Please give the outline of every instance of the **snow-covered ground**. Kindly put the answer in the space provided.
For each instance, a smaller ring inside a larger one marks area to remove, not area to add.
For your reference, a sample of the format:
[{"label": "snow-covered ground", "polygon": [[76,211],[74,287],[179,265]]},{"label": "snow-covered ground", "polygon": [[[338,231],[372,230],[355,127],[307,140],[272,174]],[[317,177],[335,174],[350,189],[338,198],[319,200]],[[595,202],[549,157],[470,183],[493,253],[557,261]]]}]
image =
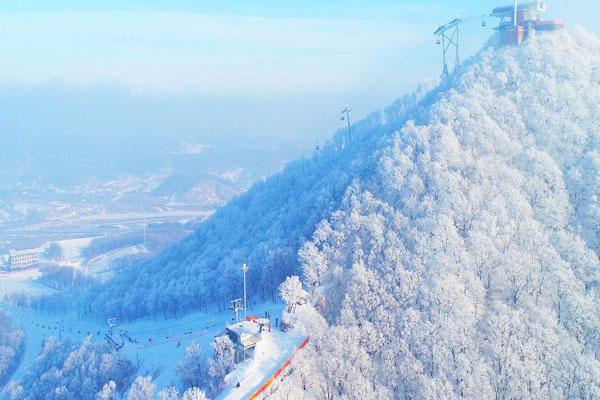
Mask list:
[{"label": "snow-covered ground", "polygon": [[[120,342],[119,329],[124,328],[138,343],[132,343],[126,340],[122,352],[135,364],[139,366],[139,375],[152,375],[159,389],[179,384],[176,369],[177,362],[183,357],[186,347],[195,342],[201,345],[208,356],[212,352],[210,345],[214,337],[224,333],[224,326],[231,321],[232,316],[230,312],[215,312],[213,313],[194,313],[178,319],[151,319],[121,324],[117,321],[113,336]],[[5,309],[11,314],[14,326],[23,328],[27,334],[27,344],[23,361],[11,379],[21,379],[29,366],[33,365],[45,339],[52,336],[78,343],[89,334],[97,341],[103,341],[108,327],[102,322],[78,318],[75,314],[55,315],[44,314],[28,309],[7,307],[0,302],[0,309]],[[258,345],[253,357],[240,364],[226,379],[227,384],[220,399],[239,399],[239,393],[250,394],[283,363],[302,339],[291,333],[283,333],[274,327],[270,333],[265,333],[263,339]],[[267,303],[252,307],[249,311],[261,315],[267,310],[273,315],[281,315],[282,305]],[[239,380],[241,388],[234,387]]]},{"label": "snow-covered ground", "polygon": [[33,296],[47,293],[54,290],[36,281],[36,280],[40,275],[39,269],[29,269],[7,273],[3,272],[0,272],[0,299],[1,299],[8,295],[25,292]]},{"label": "snow-covered ground", "polygon": [[[285,333],[276,328],[268,332],[263,333],[262,339],[257,345],[252,358],[238,364],[237,368],[228,375],[225,380],[226,386],[220,396],[215,398],[219,400],[234,400],[246,398],[255,392],[271,375],[275,373],[282,363],[289,358],[305,337],[297,333],[291,332]],[[240,387],[236,387],[239,381]]]},{"label": "snow-covered ground", "polygon": [[[90,244],[94,237],[88,237],[86,238],[81,238],[62,240],[56,242],[61,246],[63,253],[63,259],[67,261],[79,260],[81,256],[81,252]],[[49,246],[51,244],[47,242],[45,246]]]},{"label": "snow-covered ground", "polygon": [[146,247],[142,244],[117,249],[100,255],[93,258],[86,262],[83,268],[88,272],[96,275],[110,273],[115,261],[119,259],[144,253],[148,253]]}]

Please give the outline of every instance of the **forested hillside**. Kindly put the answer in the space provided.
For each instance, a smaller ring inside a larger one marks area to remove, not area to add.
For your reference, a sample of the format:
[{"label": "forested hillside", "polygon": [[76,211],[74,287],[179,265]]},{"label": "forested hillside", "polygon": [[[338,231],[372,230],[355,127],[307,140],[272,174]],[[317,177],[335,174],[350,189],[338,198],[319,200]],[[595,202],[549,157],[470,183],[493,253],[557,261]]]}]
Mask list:
[{"label": "forested hillside", "polygon": [[151,314],[174,315],[212,306],[225,307],[231,299],[240,295],[241,263],[249,263],[251,270],[248,276],[250,299],[275,298],[278,284],[287,276],[300,270],[297,253],[302,243],[310,238],[317,224],[339,206],[344,193],[353,180],[359,180],[369,175],[374,168],[391,133],[403,125],[409,116],[422,105],[421,100],[428,92],[424,85],[415,93],[401,99],[380,112],[376,112],[352,126],[352,140],[348,140],[346,131],[340,131],[321,149],[310,158],[291,162],[282,172],[255,185],[247,192],[220,209],[193,234],[179,245],[168,250],[155,260],[132,267],[128,273],[118,277],[107,286],[93,292],[87,306],[96,314],[133,318]]},{"label": "forested hillside", "polygon": [[600,399],[600,262],[600,206],[600,40],[583,32],[560,32],[536,37],[519,48],[486,48],[442,87],[435,102],[391,137],[371,173],[350,185],[339,208],[321,224],[300,252],[304,281],[316,305],[321,305],[326,323],[314,317],[304,323],[312,337],[310,349],[296,364],[295,373],[281,385],[277,398],[410,399],[468,398],[473,399]]},{"label": "forested hillside", "polygon": [[342,131],[310,159],[297,161],[218,211],[187,240],[93,293],[90,310],[130,318],[151,314],[169,315],[222,304],[239,294],[240,263],[251,264],[250,284],[252,296],[273,297],[278,284],[289,274],[301,274],[312,301],[321,312],[303,321],[312,343],[278,393],[283,398],[497,398],[600,398],[600,389],[600,89],[600,40],[582,31],[563,31],[531,38],[521,47],[496,47],[493,41],[435,89],[420,91],[355,125],[350,141]]},{"label": "forested hillside", "polygon": [[341,132],[312,158],[298,161],[225,206],[182,243],[91,294],[90,310],[130,318],[151,314],[171,315],[205,307],[224,305],[239,293],[240,263],[250,263],[250,292],[255,296],[271,297],[285,276],[299,273],[324,319],[315,314],[306,323],[312,344],[295,365],[295,372],[280,387],[280,398],[409,399],[449,398],[496,399],[525,398],[600,398],[600,388],[599,208],[600,191],[600,41],[586,32],[543,34],[519,48],[486,47],[437,88],[411,96],[355,126],[350,142]]}]

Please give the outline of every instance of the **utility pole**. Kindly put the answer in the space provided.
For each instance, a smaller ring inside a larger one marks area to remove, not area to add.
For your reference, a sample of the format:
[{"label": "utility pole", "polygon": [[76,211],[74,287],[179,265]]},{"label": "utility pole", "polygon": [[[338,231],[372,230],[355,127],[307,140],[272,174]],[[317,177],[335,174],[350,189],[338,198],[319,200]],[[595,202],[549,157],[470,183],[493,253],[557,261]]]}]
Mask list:
[{"label": "utility pole", "polygon": [[247,314],[247,301],[246,282],[246,273],[247,273],[249,269],[248,265],[244,263],[243,265],[242,263],[241,269],[243,273],[244,281],[244,320],[246,320]]},{"label": "utility pole", "polygon": [[514,27],[517,27],[518,23],[517,24],[518,12],[518,0],[515,0],[514,3],[514,14],[513,21]]},{"label": "utility pole", "polygon": [[348,143],[350,142],[351,138],[351,128],[350,115],[349,115],[352,110],[353,109],[346,107],[341,113],[342,115],[341,120],[344,121],[344,119],[347,123],[348,137]]}]

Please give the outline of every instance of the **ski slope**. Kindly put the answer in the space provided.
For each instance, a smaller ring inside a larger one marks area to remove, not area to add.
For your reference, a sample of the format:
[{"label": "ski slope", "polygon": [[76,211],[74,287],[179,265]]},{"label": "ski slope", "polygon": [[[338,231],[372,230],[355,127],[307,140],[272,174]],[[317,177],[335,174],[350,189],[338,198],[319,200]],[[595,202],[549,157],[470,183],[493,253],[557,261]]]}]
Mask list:
[{"label": "ski slope", "polygon": [[[150,319],[120,324],[118,320],[112,336],[120,341],[118,332],[122,327],[139,343],[131,343],[126,340],[122,351],[139,369],[137,375],[152,375],[158,391],[166,387],[177,386],[179,382],[176,371],[177,362],[183,357],[187,346],[195,342],[201,345],[206,355],[212,354],[211,343],[214,337],[223,334],[225,325],[231,322],[231,312],[214,312],[212,313],[196,313],[175,319]],[[22,378],[28,368],[34,364],[46,338],[52,336],[78,344],[88,335],[92,336],[94,341],[103,341],[107,328],[107,324],[97,321],[82,319],[73,314],[68,314],[60,316],[44,314],[28,309],[8,307],[5,303],[2,307],[10,313],[14,326],[23,328],[27,334],[27,342],[23,361],[13,376],[13,380]],[[250,390],[257,385],[288,356],[296,344],[298,339],[295,335],[274,329],[260,343],[255,354],[256,358],[242,363],[227,378],[227,383],[242,381],[244,390]],[[265,303],[249,307],[249,312],[259,314],[269,311],[273,315],[280,315],[283,308],[282,304]],[[225,398],[230,399],[236,398],[237,393],[225,385]]]},{"label": "ski slope", "polygon": [[[234,400],[247,398],[260,388],[264,381],[274,374],[284,361],[290,357],[303,340],[304,338],[301,334],[294,332],[288,332],[284,333],[277,329],[272,329],[271,332],[263,333],[262,341],[258,343],[252,358],[238,364],[237,368],[228,375],[225,379],[225,387],[220,396],[215,398],[219,400]],[[239,381],[240,386],[236,387]]]}]

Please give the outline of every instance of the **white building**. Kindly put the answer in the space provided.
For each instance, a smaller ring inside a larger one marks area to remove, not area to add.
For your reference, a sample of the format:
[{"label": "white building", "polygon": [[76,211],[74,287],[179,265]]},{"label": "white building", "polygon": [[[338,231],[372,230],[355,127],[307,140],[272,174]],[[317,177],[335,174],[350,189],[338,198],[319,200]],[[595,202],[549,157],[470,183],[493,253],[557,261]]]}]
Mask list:
[{"label": "white building", "polygon": [[14,250],[9,250],[9,263],[8,261],[9,268],[13,270],[26,268],[32,266],[39,264],[43,256],[45,249],[41,248],[34,248],[36,249]]}]

